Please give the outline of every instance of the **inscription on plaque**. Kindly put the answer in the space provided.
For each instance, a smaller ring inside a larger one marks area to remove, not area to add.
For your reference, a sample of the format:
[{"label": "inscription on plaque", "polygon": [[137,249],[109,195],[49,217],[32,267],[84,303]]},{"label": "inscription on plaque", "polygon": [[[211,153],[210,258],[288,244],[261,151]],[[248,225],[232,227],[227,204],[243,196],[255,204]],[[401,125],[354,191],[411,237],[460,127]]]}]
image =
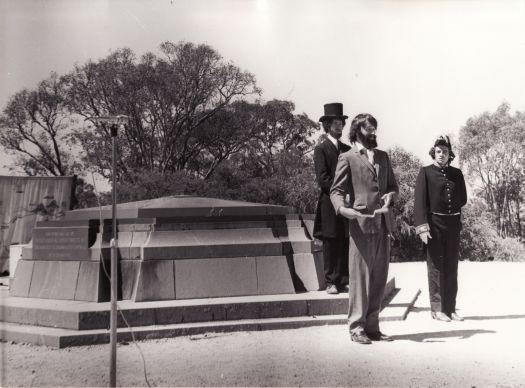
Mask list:
[{"label": "inscription on plaque", "polygon": [[38,260],[87,260],[90,258],[89,251],[89,228],[82,227],[80,228],[70,227],[68,228],[35,228],[33,232],[33,259]]}]

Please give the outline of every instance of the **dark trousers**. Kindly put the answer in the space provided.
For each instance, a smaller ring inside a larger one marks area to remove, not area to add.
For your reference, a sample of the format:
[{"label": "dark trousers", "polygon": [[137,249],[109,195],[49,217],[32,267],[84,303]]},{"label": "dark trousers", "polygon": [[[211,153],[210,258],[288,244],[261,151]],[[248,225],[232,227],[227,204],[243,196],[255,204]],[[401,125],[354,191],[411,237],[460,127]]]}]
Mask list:
[{"label": "dark trousers", "polygon": [[348,283],[348,237],[344,236],[333,238],[323,238],[323,255],[325,279],[326,286],[331,285],[335,285],[336,287],[340,287]]},{"label": "dark trousers", "polygon": [[428,243],[427,250],[427,264],[429,291],[431,310],[435,312],[443,312],[447,314],[455,312],[458,287],[457,277],[461,223],[460,216],[442,216],[433,214],[429,216],[429,222],[431,238]]},{"label": "dark trousers", "polygon": [[349,259],[349,311],[348,316],[349,328],[351,332],[358,332],[364,330],[368,332],[379,332],[379,314],[383,299],[388,274],[390,250],[390,242],[384,221],[378,234],[365,234],[358,228],[351,229],[350,234]]}]

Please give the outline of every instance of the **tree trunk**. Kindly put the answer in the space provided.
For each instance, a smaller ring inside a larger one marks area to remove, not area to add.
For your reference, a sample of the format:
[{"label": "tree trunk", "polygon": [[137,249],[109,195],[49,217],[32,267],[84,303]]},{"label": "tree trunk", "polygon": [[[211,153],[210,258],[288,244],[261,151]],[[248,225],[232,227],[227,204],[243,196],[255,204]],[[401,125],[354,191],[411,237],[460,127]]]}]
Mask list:
[{"label": "tree trunk", "polygon": [[519,195],[518,198],[516,200],[516,211],[517,229],[517,234],[520,241],[523,241],[522,229],[521,225],[520,212],[520,202]]}]

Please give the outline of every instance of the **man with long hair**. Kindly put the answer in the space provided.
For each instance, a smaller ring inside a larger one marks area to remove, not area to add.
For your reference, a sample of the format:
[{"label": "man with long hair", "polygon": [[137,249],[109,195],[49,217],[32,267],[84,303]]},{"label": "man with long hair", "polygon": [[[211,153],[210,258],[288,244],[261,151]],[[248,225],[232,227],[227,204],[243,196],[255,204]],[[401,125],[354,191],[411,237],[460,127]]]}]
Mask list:
[{"label": "man with long hair", "polygon": [[337,214],[348,218],[349,236],[349,309],[348,318],[351,340],[361,344],[369,344],[373,341],[390,341],[393,339],[381,332],[379,326],[379,313],[383,299],[388,274],[390,250],[390,238],[393,228],[393,218],[389,211],[398,188],[387,152],[377,149],[377,121],[371,114],[359,114],[352,121],[350,131],[351,150],[340,155],[330,193],[332,203]]}]

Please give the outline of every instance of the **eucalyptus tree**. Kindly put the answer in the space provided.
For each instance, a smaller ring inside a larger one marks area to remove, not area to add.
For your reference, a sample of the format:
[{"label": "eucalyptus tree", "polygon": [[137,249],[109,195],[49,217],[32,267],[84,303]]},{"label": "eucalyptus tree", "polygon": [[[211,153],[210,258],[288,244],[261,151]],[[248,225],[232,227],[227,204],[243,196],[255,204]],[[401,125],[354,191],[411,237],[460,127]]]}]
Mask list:
[{"label": "eucalyptus tree", "polygon": [[509,103],[502,103],[494,113],[486,112],[468,119],[465,125],[460,129],[460,164],[465,167],[467,177],[487,204],[489,211],[493,212],[498,234],[502,237],[523,237],[522,218],[521,214],[524,198],[525,164],[525,115],[519,111],[511,115]]},{"label": "eucalyptus tree", "polygon": [[[71,111],[87,119],[94,116],[124,114],[130,117],[129,125],[118,138],[119,152],[118,169],[125,179],[132,179],[131,169],[141,169],[160,172],[169,171],[190,171],[198,175],[206,175],[207,166],[194,162],[205,152],[213,158],[224,158],[223,154],[214,154],[210,149],[209,137],[202,135],[205,123],[237,100],[257,96],[259,92],[253,75],[222,59],[218,52],[205,44],[179,43],[164,42],[160,48],[161,55],[146,53],[139,60],[130,49],[120,49],[103,59],[78,66],[65,77],[69,89],[68,99]],[[105,177],[110,175],[109,129],[101,125],[93,126],[88,124],[77,129],[77,139],[85,151],[84,163],[94,168]],[[239,136],[236,132],[223,132],[224,137],[216,140],[221,143],[231,141],[227,136]]]}]

